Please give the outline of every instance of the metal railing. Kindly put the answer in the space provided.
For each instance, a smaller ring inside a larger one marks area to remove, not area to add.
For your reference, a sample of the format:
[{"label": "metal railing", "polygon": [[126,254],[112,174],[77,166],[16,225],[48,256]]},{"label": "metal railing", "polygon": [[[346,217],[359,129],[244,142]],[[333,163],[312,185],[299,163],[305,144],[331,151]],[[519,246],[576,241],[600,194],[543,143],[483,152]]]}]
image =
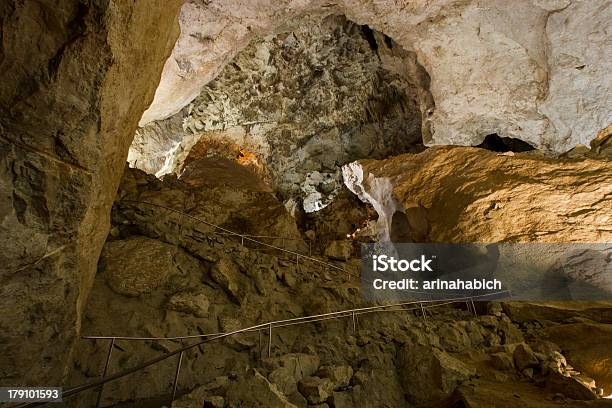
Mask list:
[{"label": "metal railing", "polygon": [[[222,232],[221,233],[213,231],[212,233],[218,235],[232,236],[240,239],[241,245],[245,247],[245,243],[253,243],[279,252],[288,256],[285,260],[292,262],[294,258],[296,265],[300,266],[300,260],[311,262],[321,267],[324,267],[339,271],[351,276],[359,278],[359,274],[325,261],[316,258],[311,255],[305,255],[298,252],[263,242],[252,237],[266,237],[238,233],[199,218],[179,210],[159,204],[144,201],[123,199],[118,203],[133,203],[142,204],[163,209],[180,215],[181,216],[206,225]],[[294,238],[296,241],[301,239]],[[281,239],[284,237],[277,237]]]},{"label": "metal railing", "polygon": [[[468,310],[477,317],[474,299],[484,300],[493,296],[498,297],[505,294],[509,294],[509,290],[485,294],[444,300],[412,301],[349,309],[340,311],[281,320],[272,321],[224,333],[215,333],[187,336],[165,337],[96,336],[82,336],[82,339],[97,340],[111,340],[101,379],[67,389],[61,394],[66,398],[93,389],[98,389],[96,407],[100,406],[104,384],[127,376],[163,361],[178,354],[178,359],[171,393],[170,404],[175,400],[182,362],[185,352],[206,343],[244,333],[258,332],[260,356],[262,347],[262,332],[268,332],[267,354],[270,358],[272,350],[272,329],[346,318],[351,318],[353,334],[357,329],[357,320],[359,316],[372,313],[420,311],[425,325],[428,326],[426,310],[456,303],[465,303]],[[113,349],[117,340],[142,341],[184,340],[197,338],[201,340],[150,360],[137,366],[108,376],[108,370]],[[49,402],[32,402],[14,406],[21,408],[45,405]]]},{"label": "metal railing", "polygon": [[[318,322],[350,318],[352,323],[352,331],[356,333],[358,316],[366,314],[385,312],[393,312],[420,311],[425,325],[427,325],[426,310],[459,302],[465,302],[467,310],[477,316],[474,299],[480,299],[508,294],[508,290],[480,295],[476,295],[445,300],[434,300],[412,301],[349,309],[340,311],[268,322],[228,332],[203,334],[186,336],[158,337],[104,336],[81,336],[87,340],[110,340],[109,346],[101,378],[92,382],[69,388],[62,393],[63,399],[93,389],[98,389],[98,394],[96,400],[96,407],[101,406],[104,384],[111,382],[142,370],[174,356],[178,355],[178,359],[171,393],[170,404],[175,400],[180,372],[185,352],[206,343],[244,333],[258,332],[260,357],[262,348],[262,335],[264,331],[268,334],[267,355],[271,357],[272,347],[272,337],[273,329]],[[108,376],[112,353],[117,341],[173,341],[199,339],[196,343],[184,346],[129,369]],[[136,203],[161,208],[206,225],[223,232],[213,232],[213,234],[233,236],[239,238],[243,247],[246,242],[251,242],[294,256],[299,267],[300,258],[311,261],[321,266],[336,270],[355,277],[360,276],[338,266],[307,255],[256,240],[255,238],[273,238],[277,239],[283,237],[260,236],[237,233],[178,210],[158,204],[143,201],[131,200],[122,200],[121,203]],[[31,407],[44,405],[48,402],[31,402],[14,406],[16,407]]]}]

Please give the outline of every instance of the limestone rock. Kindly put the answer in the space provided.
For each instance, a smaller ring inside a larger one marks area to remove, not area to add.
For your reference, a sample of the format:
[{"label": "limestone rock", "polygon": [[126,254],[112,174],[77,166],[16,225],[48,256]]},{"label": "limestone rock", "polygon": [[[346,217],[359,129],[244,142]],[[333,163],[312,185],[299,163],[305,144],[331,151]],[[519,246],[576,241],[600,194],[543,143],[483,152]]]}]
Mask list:
[{"label": "limestone rock", "polygon": [[320,362],[319,357],[301,353],[289,353],[280,357],[264,359],[264,366],[271,370],[268,379],[280,389],[284,394],[289,395],[297,392],[297,383],[305,377],[311,376],[316,372]]},{"label": "limestone rock", "polygon": [[168,302],[168,308],[174,310],[181,312],[193,314],[197,317],[207,317],[210,303],[208,299],[204,293],[184,292],[180,292],[173,295]]},{"label": "limestone rock", "polygon": [[213,267],[211,270],[211,276],[214,281],[219,284],[233,301],[240,305],[244,300],[246,294],[245,281],[245,277],[241,272],[237,265],[228,257],[222,257]]},{"label": "limestone rock", "polygon": [[519,343],[524,341],[523,335],[519,328],[514,324],[506,317],[503,317],[500,322],[498,326],[502,336],[503,344]]},{"label": "limestone rock", "polygon": [[321,366],[317,372],[317,377],[327,378],[331,380],[333,384],[334,389],[337,389],[347,387],[349,384],[353,375],[353,370],[351,366],[345,365],[340,366]]},{"label": "limestone rock", "polygon": [[538,366],[538,360],[530,347],[526,343],[518,344],[514,350],[513,357],[514,363],[518,370],[521,371],[527,368],[533,368]]},{"label": "limestone rock", "polygon": [[342,241],[334,240],[336,241],[331,241],[325,249],[325,255],[331,259],[345,261],[351,257],[352,253],[352,242],[347,240]]},{"label": "limestone rock", "polygon": [[247,406],[257,406],[275,408],[296,408],[296,406],[290,403],[282,393],[262,375],[253,368],[239,377],[237,381],[227,390],[226,400],[228,407],[237,408]]},{"label": "limestone rock", "polygon": [[491,354],[491,363],[496,369],[504,371],[505,370],[514,370],[514,364],[512,356],[504,352],[497,353]]},{"label": "limestone rock", "polygon": [[373,205],[379,215],[380,237],[390,237],[393,214],[417,202],[424,206],[432,227],[427,240],[435,242],[576,242],[609,242],[612,238],[612,231],[608,228],[610,213],[607,197],[611,194],[612,163],[608,160],[587,158],[581,160],[553,159],[530,153],[518,153],[513,157],[498,156],[492,152],[475,148],[451,147],[433,147],[420,154],[407,154],[380,161],[366,160],[343,167],[346,185],[363,200]]},{"label": "limestone rock", "polygon": [[[253,348],[255,344],[247,333],[239,333],[223,338],[223,342],[232,348],[238,351],[244,351]],[[220,328],[223,333],[229,333],[237,331],[243,328],[244,326],[239,319],[229,316],[219,316],[218,319]]]},{"label": "limestone rock", "polygon": [[171,408],[221,408],[225,407],[225,399],[221,396],[213,396],[209,395],[209,390],[205,386],[201,386],[191,392],[180,397],[172,403]]},{"label": "limestone rock", "polygon": [[604,57],[609,49],[605,29],[609,12],[604,0],[593,2],[546,2],[534,0],[516,4],[498,4],[494,7],[481,7],[476,0],[450,4],[442,0],[431,2],[420,1],[409,7],[400,7],[391,2],[380,3],[369,0],[351,0],[332,4],[309,1],[293,4],[267,2],[257,3],[245,8],[232,0],[220,6],[190,1],[184,5],[181,15],[181,36],[167,62],[153,103],[143,117],[141,124],[170,116],[195,98],[204,84],[208,83],[236,52],[255,38],[273,33],[282,23],[296,28],[303,20],[299,17],[319,13],[344,14],[350,19],[380,30],[407,50],[414,50],[431,79],[431,91],[435,106],[422,108],[432,129],[426,143],[475,145],[491,133],[519,138],[539,147],[559,152],[567,151],[578,143],[585,144],[611,122],[608,75],[611,63]]},{"label": "limestone rock", "polygon": [[354,402],[351,393],[346,391],[344,392],[334,392],[332,396],[332,400],[334,408],[349,408],[354,407]]},{"label": "limestone rock", "polygon": [[500,318],[503,311],[502,305],[498,302],[489,302],[487,305],[487,314],[492,315]]},{"label": "limestone rock", "polygon": [[553,373],[563,373],[567,365],[567,361],[563,355],[557,351],[553,351],[547,356],[545,355],[541,362],[541,369],[544,374]]},{"label": "limestone rock", "polygon": [[133,239],[112,241],[106,244],[101,257],[102,269],[108,284],[117,293],[127,296],[137,296],[148,293],[154,289],[165,284],[172,273],[177,270],[173,260],[178,248],[162,242],[144,237],[138,237]]},{"label": "limestone rock", "polygon": [[318,404],[327,400],[333,394],[333,385],[330,379],[312,376],[303,378],[298,384],[298,388],[301,394],[304,395],[310,404]]},{"label": "limestone rock", "polygon": [[0,309],[12,311],[0,317],[0,325],[4,338],[0,362],[0,382],[4,385],[28,384],[33,385],[60,384],[65,376],[74,342],[79,336],[79,325],[94,277],[98,258],[109,228],[109,214],[130,143],[142,113],[152,100],[163,66],[179,33],[177,18],[182,1],[176,0],[141,3],[82,2],[74,0],[53,4],[8,0],[0,8],[3,41],[0,65],[0,260],[1,270]]},{"label": "limestone rock", "polygon": [[584,383],[574,378],[568,377],[558,373],[554,373],[546,378],[546,389],[551,392],[563,394],[566,397],[577,400],[596,400],[597,396],[592,389],[584,385]]},{"label": "limestone rock", "polygon": [[[391,39],[337,15],[324,16],[301,17],[301,24],[292,24],[286,29],[252,41],[248,46],[228,53],[233,57],[231,64],[222,66],[211,82],[197,85],[198,95],[188,108],[165,120],[144,126],[134,148],[130,151],[131,162],[141,169],[160,174],[162,165],[165,172],[189,172],[189,162],[213,156],[228,159],[247,167],[274,186],[285,201],[294,195],[306,213],[315,212],[329,205],[337,195],[342,185],[339,165],[359,158],[377,157],[409,151],[416,145],[420,146],[421,118],[426,108],[418,106],[417,100],[426,100],[431,103],[426,76],[414,53],[402,50]],[[160,162],[157,169],[149,170],[149,163],[160,155],[161,148],[167,159]],[[171,124],[176,122],[183,119],[183,137],[177,137]],[[183,27],[199,36],[213,27]],[[158,142],[158,128],[168,128],[167,140]],[[185,8],[199,16],[202,7],[186,4]],[[152,142],[142,141],[145,134],[151,134]],[[209,56],[215,58],[216,46]],[[194,85],[188,79],[184,84]]]},{"label": "limestone rock", "polygon": [[439,329],[440,343],[441,347],[445,350],[453,352],[458,352],[462,351],[471,346],[471,342],[468,334],[463,328],[456,324],[449,324],[445,325]]},{"label": "limestone rock", "polygon": [[610,357],[609,351],[612,347],[612,327],[608,324],[596,324],[574,323],[548,327],[545,330],[545,336],[551,341],[557,344],[563,351],[563,355],[570,364],[580,368],[581,372],[595,380],[598,387],[603,387],[605,390],[612,389],[612,366],[609,364],[602,364],[602,361],[607,361]]},{"label": "limestone rock", "polygon": [[493,329],[498,327],[499,323],[499,321],[496,317],[488,315],[483,315],[485,316],[479,316],[478,319],[484,327]]},{"label": "limestone rock", "polygon": [[[284,247],[292,250],[307,251],[307,245],[301,240],[295,219],[290,216],[283,205],[273,194],[250,181],[241,173],[229,172],[233,177],[228,177],[226,163],[215,159],[209,160],[207,165],[199,170],[207,172],[206,176],[189,173],[179,179],[167,176],[161,181],[141,170],[126,168],[118,194],[120,199],[114,211],[115,222],[121,225],[120,229],[126,230],[123,221],[143,234],[156,237],[161,236],[170,242],[188,241],[190,249],[203,251],[201,243],[202,239],[229,240],[240,244],[241,240],[240,236],[231,236],[204,223],[211,223],[240,234],[249,235],[260,235],[285,238],[289,239],[269,239],[261,238],[265,243]],[[155,205],[183,212],[203,222],[177,214]],[[254,245],[245,239],[244,245]],[[205,258],[209,256],[202,251],[201,256]],[[139,217],[133,217],[135,211]]]},{"label": "limestone rock", "polygon": [[213,397],[208,397],[204,399],[203,408],[224,408],[225,406],[225,399],[221,396],[211,396]]},{"label": "limestone rock", "polygon": [[602,153],[608,151],[612,151],[612,124],[610,124],[604,129],[603,129],[598,133],[596,138],[591,141],[591,148],[597,153]]},{"label": "limestone rock", "polygon": [[410,402],[419,405],[434,405],[451,394],[459,384],[475,375],[475,370],[447,353],[434,348],[418,346],[405,346],[401,348],[399,369],[403,387]]}]

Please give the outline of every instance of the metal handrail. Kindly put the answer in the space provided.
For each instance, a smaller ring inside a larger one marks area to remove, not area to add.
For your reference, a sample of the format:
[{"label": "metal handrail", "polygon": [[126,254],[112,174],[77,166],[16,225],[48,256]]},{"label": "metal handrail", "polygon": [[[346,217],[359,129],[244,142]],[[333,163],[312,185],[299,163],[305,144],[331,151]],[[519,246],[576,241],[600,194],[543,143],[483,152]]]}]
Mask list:
[{"label": "metal handrail", "polygon": [[191,215],[179,210],[159,204],[144,201],[123,199],[119,203],[136,203],[148,205],[164,209],[173,212],[209,226],[220,230],[224,232],[224,235],[230,235],[240,237],[242,242],[247,241],[251,242],[295,256],[298,264],[300,257],[319,264],[342,272],[354,277],[360,277],[360,276],[336,265],[323,261],[308,255],[301,254],[297,252],[259,241],[250,237],[250,236],[238,233],[214,224]]},{"label": "metal handrail", "polygon": [[[445,300],[410,301],[391,304],[349,309],[340,311],[268,322],[224,333],[214,333],[186,336],[162,337],[97,336],[82,336],[83,339],[94,339],[111,340],[102,378],[95,381],[70,388],[62,393],[62,397],[68,397],[95,388],[100,387],[96,405],[99,406],[104,384],[129,375],[165,360],[175,355],[179,355],[172,392],[172,401],[174,401],[177,388],[177,383],[184,352],[209,342],[238,334],[252,332],[260,332],[265,329],[269,332],[268,357],[271,353],[272,329],[351,317],[354,331],[356,330],[356,317],[365,314],[380,312],[395,312],[417,310],[421,310],[425,324],[427,324],[425,310],[458,302],[466,302],[469,311],[477,312],[472,299],[488,297],[508,293],[510,291],[501,291],[480,295],[476,295]],[[193,344],[188,345],[155,358],[130,369],[106,376],[112,351],[116,340],[147,341],[178,340],[185,340],[193,338],[203,339]],[[360,277],[335,265],[296,252],[255,240],[253,236],[237,233],[178,210],[158,204],[135,200],[122,200],[123,203],[130,202],[148,205],[168,210],[225,232],[223,235],[230,235],[240,237],[243,244],[245,240],[249,241],[296,256],[296,262],[301,257],[354,276]],[[32,402],[14,406],[18,407],[29,407],[45,405],[49,402]],[[408,309],[403,306],[418,305],[418,307]]]},{"label": "metal handrail", "polygon": [[[266,235],[257,235],[245,234],[241,234],[241,236],[253,238],[264,238],[271,239],[286,240],[303,241],[303,239],[302,238],[290,237],[270,236]],[[230,236],[237,235],[234,233],[215,233],[218,235],[226,235]]]},{"label": "metal handrail", "polygon": [[[269,331],[268,355],[270,354],[272,329],[341,318],[353,318],[353,330],[355,331],[355,322],[356,316],[377,312],[385,312],[390,311],[395,312],[417,310],[421,310],[426,324],[425,309],[440,307],[446,305],[459,302],[473,303],[473,299],[478,299],[510,293],[506,290],[487,294],[462,297],[444,300],[412,301],[366,307],[356,308],[327,313],[274,321],[259,324],[225,333],[204,334],[195,336],[145,338],[114,336],[83,336],[82,339],[102,339],[111,340],[111,350],[116,340],[174,340],[194,338],[205,338],[193,344],[185,346],[148,361],[137,366],[108,376],[95,381],[70,388],[62,393],[62,397],[68,397],[90,389],[100,387],[107,383],[129,375],[142,370],[176,355],[180,356],[173,391],[173,397],[176,390],[176,382],[184,352],[209,342],[238,334],[265,330]],[[22,408],[46,405],[49,402],[32,402],[14,406]],[[418,307],[406,309],[407,308],[385,310],[391,308],[403,307],[408,305],[418,305]],[[105,373],[108,366],[109,357],[105,366]]]},{"label": "metal handrail", "polygon": [[[302,258],[318,263],[319,265],[328,267],[340,271],[349,276],[356,278],[361,278],[362,282],[373,283],[372,281],[364,278],[358,273],[353,273],[345,269],[324,261],[322,261],[311,256],[307,256],[294,251],[283,248],[252,239],[247,235],[243,235],[232,231],[196,217],[179,210],[164,206],[159,204],[136,200],[129,200],[125,199],[120,202],[127,202],[144,204],[164,209],[178,214],[225,232],[223,235],[228,235],[240,237],[243,246],[245,240],[259,244],[279,251],[295,255],[295,262],[299,267],[299,259]],[[212,234],[220,234],[216,232],[212,232]],[[418,293],[423,294],[426,292],[415,292]],[[286,260],[288,258],[282,258]]]}]

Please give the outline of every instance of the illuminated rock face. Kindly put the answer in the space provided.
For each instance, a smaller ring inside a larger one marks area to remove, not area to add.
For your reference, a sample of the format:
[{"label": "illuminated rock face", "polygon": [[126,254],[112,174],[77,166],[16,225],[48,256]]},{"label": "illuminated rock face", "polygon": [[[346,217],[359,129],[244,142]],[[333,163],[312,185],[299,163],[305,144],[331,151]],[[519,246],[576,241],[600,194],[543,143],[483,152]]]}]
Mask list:
[{"label": "illuminated rock face", "polygon": [[[187,108],[168,119],[151,123],[138,130],[130,151],[129,164],[151,173],[181,173],[187,161],[215,155],[231,159],[232,146],[238,146],[256,156],[265,168],[263,176],[284,198],[299,197],[306,212],[316,211],[328,205],[341,187],[340,166],[360,158],[376,158],[421,149],[422,118],[432,107],[428,76],[416,60],[416,55],[404,50],[390,38],[338,16],[304,18],[296,28],[254,41],[236,55],[221,71],[217,77],[201,88],[201,92]],[[226,153],[217,145],[226,145]]]},{"label": "illuminated rock face", "polygon": [[[430,229],[424,240],[440,242],[608,242],[612,239],[612,209],[609,198],[612,193],[612,164],[608,158],[586,157],[571,159],[552,159],[535,152],[517,153],[512,156],[501,155],[483,149],[458,147],[433,147],[420,154],[406,154],[382,160],[364,160],[345,167],[345,182],[362,200],[370,202],[379,213],[380,236],[387,237],[393,234],[390,217],[397,211],[396,204],[400,203],[400,211],[407,212],[416,206],[425,210],[421,217]],[[411,223],[410,228],[419,223]]]},{"label": "illuminated rock face", "polygon": [[263,1],[246,3],[230,0],[222,3],[191,0],[184,4],[181,15],[181,35],[165,68],[153,103],[142,117],[141,125],[173,115],[199,95],[201,87],[213,79],[230,60],[253,39],[299,24],[304,15],[344,14],[352,21],[367,25],[389,36],[407,51],[414,51],[431,78],[431,92],[436,106],[428,114],[432,135],[424,140],[430,144],[476,145],[488,134],[519,138],[539,148],[557,152],[567,151],[579,143],[586,144],[612,121],[609,74],[612,64],[607,56],[612,52],[605,29],[611,13],[607,1],[529,0],[513,2],[495,0],[481,1],[418,0],[399,7],[395,1],[347,0],[331,3],[312,0],[283,2]]},{"label": "illuminated rock face", "polygon": [[178,34],[177,18],[181,1],[115,2],[82,2],[69,0],[50,5],[39,2],[4,2],[0,8],[0,28],[3,40],[0,55],[0,299],[0,385],[38,385],[61,384],[95,272],[98,257],[109,227],[109,215],[131,140],[142,112],[152,99],[164,63]]},{"label": "illuminated rock face", "polygon": [[[298,27],[306,16],[342,15],[385,34],[409,53],[411,64],[393,63],[395,72],[423,67],[431,78],[428,88],[416,87],[426,143],[476,144],[487,134],[515,137],[558,153],[579,142],[585,143],[610,122],[609,45],[604,28],[611,14],[604,1],[525,0],[518,3],[494,0],[484,1],[416,0],[400,9],[395,1],[256,1],[188,1],[181,10],[181,37],[176,23],[182,2],[177,0],[82,2],[67,0],[51,7],[38,2],[5,1],[0,7],[2,42],[0,65],[0,279],[0,310],[11,310],[0,317],[0,380],[3,385],[60,384],[78,330],[101,248],[108,231],[110,209],[137,124],[169,117],[190,103],[250,41]],[[431,228],[431,239],[604,240],[609,240],[609,213],[602,210],[608,204],[604,182],[610,180],[609,167],[593,159],[556,164],[546,159],[496,157],[478,152],[419,163],[421,170],[409,166],[393,176],[394,193],[405,208],[414,196],[438,223]],[[400,181],[414,173],[421,178],[402,190]],[[474,165],[478,177],[464,177],[464,168]],[[526,191],[512,177],[527,178]],[[534,192],[550,211],[537,207]],[[417,157],[430,158],[443,148]],[[506,185],[500,173],[511,174]],[[175,147],[163,140],[163,149]]]}]

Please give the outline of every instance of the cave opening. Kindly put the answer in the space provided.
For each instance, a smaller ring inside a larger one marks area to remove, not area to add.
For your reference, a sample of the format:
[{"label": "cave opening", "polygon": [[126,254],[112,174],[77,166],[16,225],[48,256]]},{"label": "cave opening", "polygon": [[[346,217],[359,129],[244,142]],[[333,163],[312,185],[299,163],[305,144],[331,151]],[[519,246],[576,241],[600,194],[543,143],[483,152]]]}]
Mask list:
[{"label": "cave opening", "polygon": [[493,133],[486,136],[482,142],[474,147],[476,147],[496,152],[525,152],[535,150],[535,147],[528,143],[518,138],[506,137],[500,137],[497,133]]}]

